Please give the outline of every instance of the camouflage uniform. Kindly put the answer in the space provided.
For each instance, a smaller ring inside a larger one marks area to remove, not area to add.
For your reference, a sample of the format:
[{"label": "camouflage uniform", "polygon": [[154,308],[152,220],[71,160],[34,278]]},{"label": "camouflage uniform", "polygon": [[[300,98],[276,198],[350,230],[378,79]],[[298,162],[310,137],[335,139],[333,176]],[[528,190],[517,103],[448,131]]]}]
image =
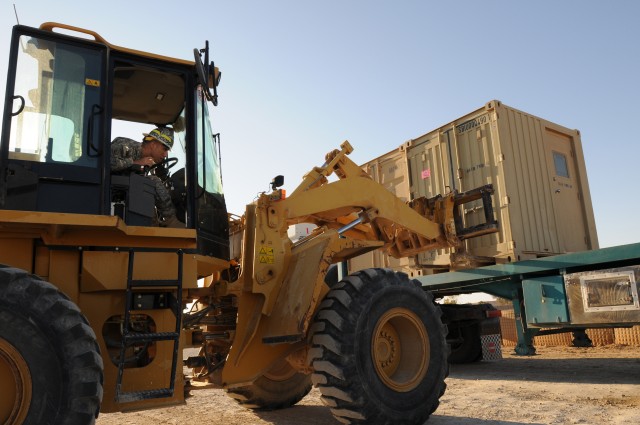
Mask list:
[{"label": "camouflage uniform", "polygon": [[[141,143],[131,139],[123,137],[118,137],[111,143],[111,171],[116,173],[126,171],[132,166],[134,161],[142,158],[142,152]],[[155,185],[155,205],[158,212],[166,221],[176,217],[176,211],[167,188],[159,177],[152,175],[147,176]]]}]

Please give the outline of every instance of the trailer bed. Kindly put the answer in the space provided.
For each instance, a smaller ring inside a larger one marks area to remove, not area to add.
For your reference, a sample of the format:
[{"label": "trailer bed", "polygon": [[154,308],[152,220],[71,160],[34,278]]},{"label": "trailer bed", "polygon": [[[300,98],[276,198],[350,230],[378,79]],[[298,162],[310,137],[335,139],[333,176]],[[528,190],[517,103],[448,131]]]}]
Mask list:
[{"label": "trailer bed", "polygon": [[532,343],[534,335],[566,332],[573,332],[579,344],[587,344],[584,328],[590,327],[624,327],[640,324],[640,302],[638,298],[640,275],[640,243],[636,243],[589,251],[572,253],[510,263],[417,277],[423,288],[441,296],[480,292],[512,300],[515,314],[518,337],[515,353],[529,355],[536,353]]}]

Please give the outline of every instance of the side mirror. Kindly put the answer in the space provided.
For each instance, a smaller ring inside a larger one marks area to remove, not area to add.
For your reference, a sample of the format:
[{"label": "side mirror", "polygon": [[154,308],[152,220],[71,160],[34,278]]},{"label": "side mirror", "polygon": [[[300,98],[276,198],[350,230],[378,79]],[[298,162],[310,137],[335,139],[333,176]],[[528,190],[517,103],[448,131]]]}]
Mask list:
[{"label": "side mirror", "polygon": [[[219,70],[215,66],[213,61],[209,62],[209,43],[207,39],[204,49],[194,49],[194,56],[196,69],[199,81],[202,87],[203,92],[207,100],[211,101],[216,107],[218,103],[217,98],[217,86],[219,82],[221,74]],[[213,92],[212,94],[211,88],[213,88]],[[204,60],[202,57],[204,54]]]},{"label": "side mirror", "polygon": [[221,78],[221,71],[216,67],[215,66],[213,61],[211,61],[209,65],[209,86],[213,88],[217,87],[219,85]]}]

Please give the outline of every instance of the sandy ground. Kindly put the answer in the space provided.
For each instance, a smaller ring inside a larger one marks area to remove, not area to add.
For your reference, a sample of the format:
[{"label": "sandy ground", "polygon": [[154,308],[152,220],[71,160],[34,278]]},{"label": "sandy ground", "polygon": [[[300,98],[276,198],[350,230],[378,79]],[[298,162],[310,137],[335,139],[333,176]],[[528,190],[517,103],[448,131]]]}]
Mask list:
[{"label": "sandy ground", "polygon": [[[432,416],[426,425],[596,424],[640,424],[640,347],[616,346],[595,347],[597,348],[538,347],[538,355],[531,357],[517,357],[505,351],[503,360],[452,366],[446,392],[437,411]],[[224,423],[229,425],[252,424],[300,425],[338,424],[327,407],[322,404],[319,392],[314,388],[309,395],[293,408],[272,412],[254,412],[240,407],[221,390],[202,390],[193,392],[186,405],[140,412],[103,414],[97,420],[98,425],[117,425],[197,424]]]}]

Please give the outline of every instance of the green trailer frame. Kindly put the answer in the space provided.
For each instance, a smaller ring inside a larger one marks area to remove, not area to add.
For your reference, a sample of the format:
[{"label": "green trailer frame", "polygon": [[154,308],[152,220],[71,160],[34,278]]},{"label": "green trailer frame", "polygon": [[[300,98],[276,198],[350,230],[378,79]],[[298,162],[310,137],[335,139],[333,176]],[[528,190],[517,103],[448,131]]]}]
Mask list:
[{"label": "green trailer frame", "polygon": [[[637,243],[589,251],[572,253],[452,272],[415,277],[424,288],[440,296],[479,292],[483,292],[496,296],[512,300],[516,321],[518,340],[515,350],[518,355],[534,355],[533,336],[540,335],[573,331],[578,343],[583,342],[589,343],[585,333],[585,323],[574,323],[568,309],[569,300],[565,288],[565,277],[574,273],[595,272],[640,266],[640,243]],[[605,327],[630,326],[640,323],[640,312],[638,308],[637,289],[636,285],[634,305],[626,310],[634,310],[630,321],[628,317],[621,321],[619,312],[614,313],[611,320],[605,320],[600,323],[590,323],[588,327]]]}]

